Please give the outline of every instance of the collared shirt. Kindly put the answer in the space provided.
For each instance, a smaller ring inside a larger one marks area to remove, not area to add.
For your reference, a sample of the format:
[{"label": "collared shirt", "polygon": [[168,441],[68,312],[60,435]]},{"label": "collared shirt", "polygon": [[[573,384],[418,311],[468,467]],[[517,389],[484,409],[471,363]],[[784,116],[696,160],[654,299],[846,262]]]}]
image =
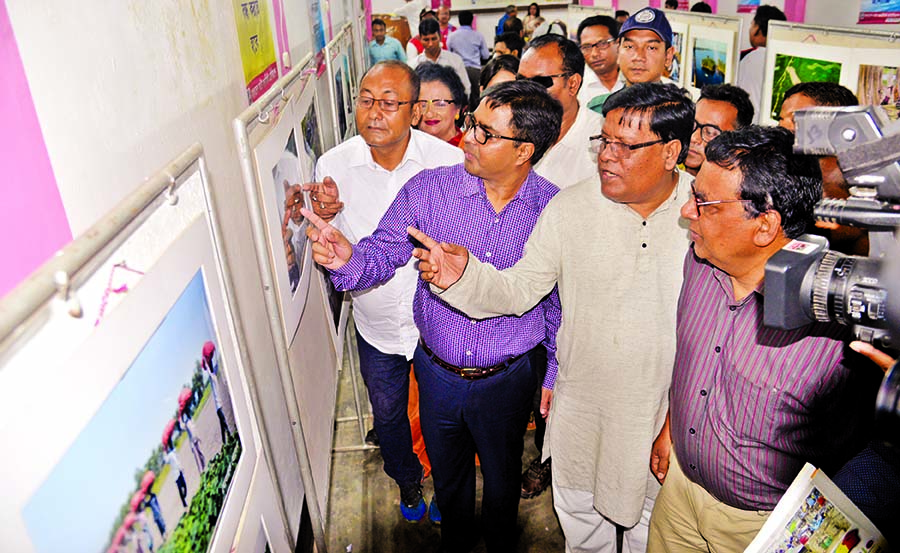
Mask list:
[{"label": "collared shirt", "polygon": [[583,82],[578,94],[579,103],[586,106],[594,97],[610,94],[624,88],[625,82],[619,71],[619,76],[611,89],[605,86],[590,67],[586,65],[585,68]]},{"label": "collared shirt", "polygon": [[746,91],[754,108],[754,118],[753,123],[756,124],[763,120],[761,112],[761,105],[762,91],[765,74],[764,74],[766,54],[766,47],[760,47],[746,54],[739,64],[739,71],[736,85]]},{"label": "collared shirt", "polygon": [[474,30],[469,26],[462,26],[451,34],[447,40],[448,49],[462,58],[466,66],[481,68],[481,59],[487,59],[490,55],[487,45],[483,36],[480,32]]},{"label": "collared shirt", "polygon": [[[602,113],[602,109],[605,102],[609,97],[617,91],[629,85],[625,79],[623,73],[620,69],[618,80],[616,85],[611,92],[595,97],[586,104],[588,108],[598,113]],[[673,80],[664,76],[656,83],[663,84],[678,84]]]},{"label": "collared shirt", "polygon": [[650,448],[665,419],[675,344],[676,305],[681,283],[680,268],[689,243],[685,222],[678,211],[690,193],[691,177],[682,173],[669,197],[645,219],[628,206],[603,197],[599,175],[562,191],[553,199],[541,215],[522,258],[513,268],[499,272],[471,257],[462,277],[439,297],[473,317],[487,317],[526,310],[557,284],[563,313],[558,343],[559,370],[543,454],[552,456],[554,485],[592,492],[595,510],[621,526],[632,527],[640,520],[645,498],[654,497],[659,485],[649,471]]},{"label": "collared shirt", "polygon": [[463,84],[466,96],[470,95],[470,82],[466,71],[464,62],[460,56],[452,52],[445,50],[441,50],[437,60],[433,60],[429,59],[424,51],[409,63],[413,69],[422,63],[435,63],[450,67],[456,72]]},{"label": "collared shirt", "polygon": [[[339,290],[368,288],[389,279],[396,268],[410,262],[413,248],[406,229],[411,226],[419,229],[437,241],[459,244],[467,248],[471,256],[501,269],[512,266],[521,257],[525,244],[543,208],[558,191],[557,187],[531,171],[513,198],[498,214],[488,199],[482,179],[470,174],[460,164],[422,172],[404,185],[372,235],[359,241],[354,247],[350,261],[332,274],[332,281]],[[543,386],[551,388],[556,376],[556,335],[560,322],[559,299],[555,292],[521,317],[505,316],[482,320],[471,319],[448,305],[430,291],[426,283],[420,280],[416,290],[413,309],[415,320],[423,339],[437,356],[451,364],[462,367],[489,367],[526,352],[543,342],[548,352],[548,369]]]},{"label": "collared shirt", "polygon": [[598,174],[596,154],[590,152],[590,136],[600,134],[604,120],[603,116],[589,109],[584,105],[580,105],[573,124],[562,138],[548,150],[534,168],[535,172],[554,183],[561,189],[566,188]]},{"label": "collared shirt", "polygon": [[865,421],[872,412],[877,386],[863,366],[848,368],[843,362],[844,340],[850,336],[848,328],[834,323],[818,323],[787,331],[762,326],[763,295],[761,287],[741,300],[735,300],[731,279],[726,273],[695,257],[691,249],[684,260],[684,282],[678,305],[677,347],[670,398],[670,429],[677,459],[685,474],[726,505],[745,510],[772,510],[806,461],[831,473],[865,444]]},{"label": "collared shirt", "polygon": [[369,54],[370,60],[373,65],[381,61],[388,60],[397,60],[406,62],[406,54],[401,43],[396,39],[389,36],[385,36],[384,43],[380,45],[373,39],[369,44]]},{"label": "collared shirt", "polygon": [[[358,135],[326,152],[318,161],[316,168],[316,180],[320,181],[326,176],[331,176],[337,184],[344,208],[332,222],[353,243],[373,232],[381,218],[404,184],[423,169],[459,163],[463,157],[462,151],[426,133],[413,129],[408,147],[401,162],[392,172],[375,163],[370,149]],[[398,268],[393,278],[376,287],[351,293],[357,330],[365,340],[384,353],[412,357],[419,336],[412,314],[412,302],[418,275],[413,262]]]},{"label": "collared shirt", "polygon": [[448,37],[458,29],[454,26],[448,23],[447,27],[440,29],[440,33],[442,48],[447,49],[448,47]]}]

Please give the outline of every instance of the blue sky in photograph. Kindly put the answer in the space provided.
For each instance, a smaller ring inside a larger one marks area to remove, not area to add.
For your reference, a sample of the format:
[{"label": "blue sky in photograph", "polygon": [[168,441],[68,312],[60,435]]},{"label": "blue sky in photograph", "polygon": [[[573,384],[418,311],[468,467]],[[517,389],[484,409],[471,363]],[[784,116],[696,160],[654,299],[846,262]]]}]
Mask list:
[{"label": "blue sky in photograph", "polygon": [[177,410],[177,396],[190,381],[204,342],[215,339],[202,274],[198,271],[136,358],[122,360],[123,364],[131,363],[130,367],[88,424],[23,510],[23,516],[36,550],[42,553],[62,551],[103,551],[108,545],[109,533],[123,503],[128,501],[135,488],[135,470],[143,466],[151,452],[160,444],[163,428]]}]

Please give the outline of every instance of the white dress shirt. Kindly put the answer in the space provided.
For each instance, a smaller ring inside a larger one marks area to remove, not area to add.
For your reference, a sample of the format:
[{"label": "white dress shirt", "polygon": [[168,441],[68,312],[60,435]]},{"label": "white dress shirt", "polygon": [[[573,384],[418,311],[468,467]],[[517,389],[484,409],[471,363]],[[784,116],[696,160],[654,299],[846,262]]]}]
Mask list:
[{"label": "white dress shirt", "polygon": [[748,94],[755,111],[753,123],[758,124],[761,120],[761,101],[764,76],[766,53],[766,47],[759,47],[745,55],[743,59],[740,61],[737,82],[737,86],[745,90]]},{"label": "white dress shirt", "polygon": [[[333,148],[321,156],[316,167],[316,181],[320,182],[329,175],[336,182],[344,208],[332,222],[353,244],[371,234],[403,185],[411,178],[424,169],[458,164],[463,161],[462,149],[413,128],[412,135],[402,161],[393,171],[386,170],[374,161],[370,149],[358,135]],[[413,317],[412,303],[418,276],[413,257],[405,266],[398,268],[393,278],[383,284],[369,289],[351,292],[356,328],[366,341],[383,353],[401,355],[411,359],[419,336]]]},{"label": "white dress shirt", "polygon": [[597,167],[597,156],[589,151],[589,137],[601,133],[604,120],[603,116],[587,108],[586,104],[580,104],[574,123],[562,139],[549,149],[534,167],[536,173],[557,185],[561,190],[598,174]]},{"label": "white dress shirt", "polygon": [[583,82],[578,94],[578,99],[581,104],[585,105],[595,97],[617,91],[624,87],[625,83],[623,78],[618,78],[612,89],[606,87],[599,79],[592,69],[586,65],[585,68]]},{"label": "white dress shirt", "polygon": [[424,51],[409,63],[412,68],[416,68],[419,64],[427,62],[435,63],[453,68],[462,81],[465,91],[466,98],[469,96],[471,88],[464,62],[460,56],[452,52],[442,49],[436,61],[429,59]]}]

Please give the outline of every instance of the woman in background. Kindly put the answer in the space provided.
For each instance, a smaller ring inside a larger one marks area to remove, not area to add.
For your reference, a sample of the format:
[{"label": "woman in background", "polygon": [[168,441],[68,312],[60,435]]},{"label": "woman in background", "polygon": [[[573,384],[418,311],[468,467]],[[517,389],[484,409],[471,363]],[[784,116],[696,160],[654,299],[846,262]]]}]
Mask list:
[{"label": "woman in background", "polygon": [[489,87],[502,82],[511,81],[515,80],[519,65],[519,59],[512,55],[500,55],[490,60],[482,69],[480,77],[480,93]]},{"label": "woman in background", "polygon": [[467,100],[464,87],[459,77],[452,68],[431,63],[426,63],[418,66],[415,70],[421,81],[419,100],[422,116],[417,126],[418,129],[450,143],[457,147],[463,135],[459,128],[462,122]]},{"label": "woman in background", "polygon": [[528,9],[528,14],[523,21],[524,27],[524,38],[527,40],[531,38],[535,30],[540,24],[544,22],[544,18],[540,14],[540,9],[537,3],[531,3]]}]

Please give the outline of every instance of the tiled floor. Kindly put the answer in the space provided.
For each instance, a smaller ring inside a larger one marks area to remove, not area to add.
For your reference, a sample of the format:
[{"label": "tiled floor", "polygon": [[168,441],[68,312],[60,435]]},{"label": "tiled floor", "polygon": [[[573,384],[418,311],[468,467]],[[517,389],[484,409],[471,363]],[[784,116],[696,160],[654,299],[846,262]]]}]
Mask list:
[{"label": "tiled floor", "polygon": [[[408,523],[401,517],[399,509],[399,492],[394,482],[383,472],[380,451],[375,449],[365,451],[339,452],[333,453],[332,476],[327,524],[327,537],[329,553],[404,553],[408,552],[423,553],[438,552],[440,543],[440,528],[425,520],[418,523]],[[518,545],[519,552],[564,552],[564,540],[552,507],[552,497],[549,489],[536,498],[521,501],[519,509],[519,525],[521,532]],[[337,418],[354,415],[352,388],[349,378],[347,355],[339,386]],[[356,445],[360,443],[358,425],[354,422],[338,422],[335,437],[335,447]],[[532,430],[526,434],[526,446],[523,462],[523,466],[538,454],[532,440]],[[431,499],[433,491],[431,478],[424,483],[426,501]],[[366,409],[364,385],[359,377],[360,392]],[[478,472],[477,484],[480,510],[481,477]],[[475,547],[474,552],[485,552],[483,540]],[[371,426],[371,420],[366,420],[366,430]]]}]

